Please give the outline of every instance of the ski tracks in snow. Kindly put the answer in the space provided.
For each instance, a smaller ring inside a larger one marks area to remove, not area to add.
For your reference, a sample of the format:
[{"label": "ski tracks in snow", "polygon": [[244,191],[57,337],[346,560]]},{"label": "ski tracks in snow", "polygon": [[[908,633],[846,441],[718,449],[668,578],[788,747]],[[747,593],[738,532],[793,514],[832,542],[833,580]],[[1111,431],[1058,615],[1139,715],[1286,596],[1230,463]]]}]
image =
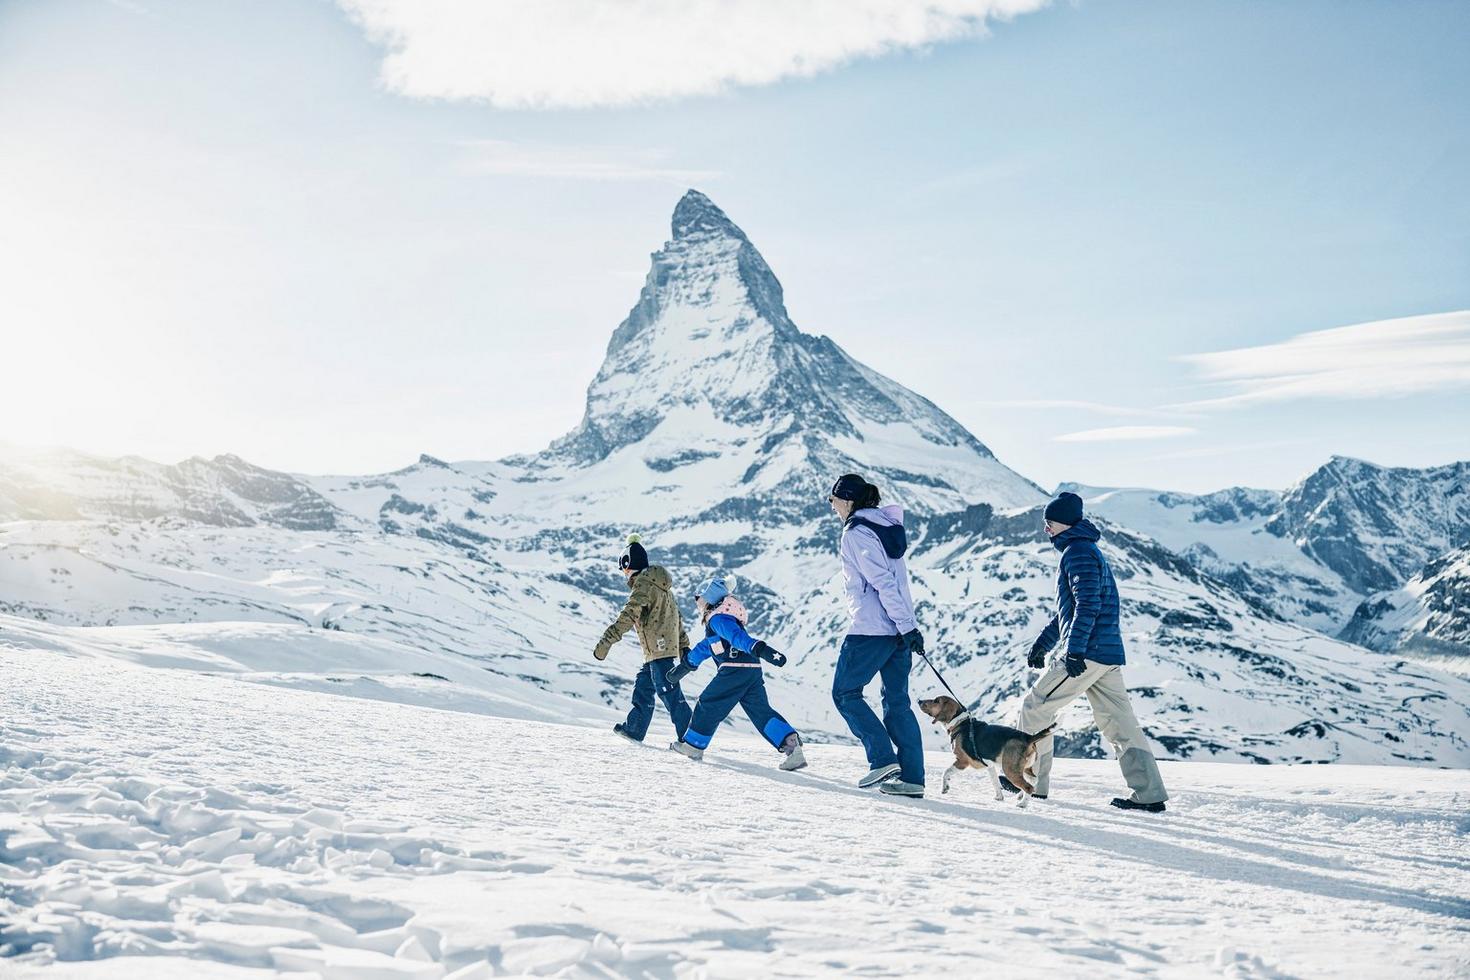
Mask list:
[{"label": "ski tracks in snow", "polygon": [[[1463,975],[1470,964],[1469,773],[1403,769],[1164,764],[1175,799],[1164,817],[1115,813],[1104,804],[1118,787],[1113,762],[1062,760],[1054,781],[1058,797],[1023,810],[990,800],[988,780],[962,772],[949,796],[893,801],[849,784],[865,764],[853,747],[810,745],[811,770],[783,774],[765,743],[723,730],[702,765],[661,750],[671,733],[660,715],[643,751],[602,730],[519,721],[254,685],[227,678],[7,649],[0,659],[0,941],[7,969],[44,975],[251,976],[301,970],[327,977],[428,978],[509,974],[650,977],[921,974],[1322,976],[1396,972]],[[936,753],[928,766],[934,786],[946,760]]]}]

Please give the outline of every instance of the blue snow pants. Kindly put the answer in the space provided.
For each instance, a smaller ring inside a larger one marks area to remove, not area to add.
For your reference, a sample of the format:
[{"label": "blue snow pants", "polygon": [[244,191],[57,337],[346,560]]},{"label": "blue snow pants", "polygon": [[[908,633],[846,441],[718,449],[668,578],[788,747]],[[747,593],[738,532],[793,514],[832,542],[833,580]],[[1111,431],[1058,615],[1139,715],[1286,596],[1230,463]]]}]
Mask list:
[{"label": "blue snow pants", "polygon": [[722,667],[706,687],[697,701],[684,741],[702,750],[708,746],[719,724],[728,716],[738,703],[755,727],[769,743],[778,749],[787,737],[795,731],[783,717],[770,707],[764,684],[763,671],[758,667]]},{"label": "blue snow pants", "polygon": [[[837,663],[832,692],[835,705],[853,733],[863,743],[870,769],[899,763],[903,781],[920,785],[925,783],[921,729],[911,707],[908,684],[912,658],[900,636],[848,635],[843,642]],[[881,676],[882,722],[863,697],[863,690],[876,676]]]},{"label": "blue snow pants", "polygon": [[678,683],[669,684],[666,673],[677,661],[674,657],[645,662],[636,678],[632,696],[632,704],[624,724],[625,731],[632,737],[640,741],[645,737],[653,716],[655,705],[655,694],[662,700],[672,719],[678,736],[682,739],[690,722],[691,710]]}]

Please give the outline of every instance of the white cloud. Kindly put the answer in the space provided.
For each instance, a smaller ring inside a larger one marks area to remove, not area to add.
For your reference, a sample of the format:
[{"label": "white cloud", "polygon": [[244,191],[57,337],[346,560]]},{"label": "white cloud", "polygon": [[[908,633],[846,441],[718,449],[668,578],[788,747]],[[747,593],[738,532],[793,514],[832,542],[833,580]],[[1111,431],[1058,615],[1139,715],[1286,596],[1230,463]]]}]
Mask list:
[{"label": "white cloud", "polygon": [[1197,430],[1191,427],[1177,426],[1119,426],[1079,431],[1056,436],[1053,441],[1060,442],[1096,442],[1152,440],[1177,437],[1195,434]]},{"label": "white cloud", "polygon": [[718,93],[733,87],[769,84],[786,78],[812,76],[858,59],[985,35],[987,20],[1003,20],[1041,8],[1049,0],[628,0],[602,3],[573,0],[337,0],[372,40],[386,49],[381,75],[389,90],[415,98],[484,101],[501,108],[600,107],[629,105]]},{"label": "white cloud", "polygon": [[499,176],[527,176],[589,180],[650,180],[670,182],[683,186],[706,183],[723,175],[718,171],[676,168],[666,165],[667,152],[640,148],[576,146],[491,140],[461,141],[462,156],[459,162],[462,169],[469,173]]},{"label": "white cloud", "polygon": [[1182,404],[1181,408],[1212,408],[1310,398],[1365,399],[1400,396],[1470,386],[1470,310],[1371,322],[1306,333],[1277,344],[1185,356],[1178,359],[1193,366],[1204,381],[1221,386],[1223,395]]},{"label": "white cloud", "polygon": [[1140,408],[1080,400],[1046,399],[1022,399],[1020,400],[1000,400],[983,403],[991,406],[1029,410],[1062,410],[1088,412],[1100,415],[1161,418],[1176,417],[1181,413],[1156,409]]}]

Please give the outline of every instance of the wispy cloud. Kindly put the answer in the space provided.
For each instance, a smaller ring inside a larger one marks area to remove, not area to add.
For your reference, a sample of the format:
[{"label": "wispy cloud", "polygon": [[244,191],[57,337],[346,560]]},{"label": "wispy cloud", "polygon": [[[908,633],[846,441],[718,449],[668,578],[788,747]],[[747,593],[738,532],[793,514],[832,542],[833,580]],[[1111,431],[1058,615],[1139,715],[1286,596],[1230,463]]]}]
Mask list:
[{"label": "wispy cloud", "polygon": [[1206,383],[1219,387],[1221,394],[1171,407],[1186,409],[1224,408],[1256,403],[1304,399],[1366,399],[1401,396],[1470,386],[1470,310],[1371,322],[1306,333],[1277,344],[1180,357],[1181,361],[1192,366]]},{"label": "wispy cloud", "polygon": [[1078,431],[1055,436],[1053,442],[1089,442],[1140,441],[1173,438],[1195,434],[1197,430],[1191,427],[1179,426],[1148,426],[1139,425],[1101,428]]},{"label": "wispy cloud", "polygon": [[458,165],[467,173],[501,176],[527,176],[568,179],[617,181],[638,180],[664,181],[685,186],[697,183],[706,183],[723,175],[719,171],[677,168],[667,165],[667,151],[627,147],[600,147],[485,140],[471,140],[458,143],[463,153]]},{"label": "wispy cloud", "polygon": [[1178,411],[1153,408],[1142,408],[1080,400],[1044,399],[1023,399],[1021,400],[997,400],[985,402],[984,404],[997,407],[1027,410],[1060,410],[1085,412],[1107,416],[1153,418],[1176,418],[1182,414]]},{"label": "wispy cloud", "polygon": [[1153,454],[1141,457],[1135,457],[1134,461],[1139,463],[1148,462],[1216,458],[1241,455],[1247,453],[1258,453],[1266,450],[1311,445],[1306,440],[1290,439],[1288,440],[1275,440],[1238,444],[1217,445]]},{"label": "wispy cloud", "polygon": [[371,40],[386,48],[381,77],[389,90],[415,98],[483,101],[502,108],[608,107],[670,100],[820,74],[855,60],[986,35],[989,20],[1003,20],[1044,7],[1049,0],[625,0],[603,3],[563,0],[337,0]]}]

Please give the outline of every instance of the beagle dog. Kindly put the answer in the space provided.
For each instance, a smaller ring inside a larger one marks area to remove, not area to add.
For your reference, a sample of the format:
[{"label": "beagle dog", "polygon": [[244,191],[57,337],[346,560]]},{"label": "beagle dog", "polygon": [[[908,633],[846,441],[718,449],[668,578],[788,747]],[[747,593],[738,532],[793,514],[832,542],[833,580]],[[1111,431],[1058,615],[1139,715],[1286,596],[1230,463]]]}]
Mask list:
[{"label": "beagle dog", "polygon": [[956,761],[944,773],[941,793],[948,793],[950,778],[955,772],[968,768],[983,767],[991,777],[996,800],[1003,799],[1003,794],[996,769],[1003,771],[1009,781],[1021,790],[1020,807],[1026,807],[1035,787],[1024,777],[1027,772],[1034,776],[1035,743],[1052,732],[1054,724],[1035,734],[1029,734],[1011,727],[986,724],[972,718],[957,700],[947,695],[918,701],[919,707],[937,723],[944,725],[951,739]]}]

